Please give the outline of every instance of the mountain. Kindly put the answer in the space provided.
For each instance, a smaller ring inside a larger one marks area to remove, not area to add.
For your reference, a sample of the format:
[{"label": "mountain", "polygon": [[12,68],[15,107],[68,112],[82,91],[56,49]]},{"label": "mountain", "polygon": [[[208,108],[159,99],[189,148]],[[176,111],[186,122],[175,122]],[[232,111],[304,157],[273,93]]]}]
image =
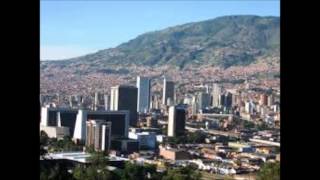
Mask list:
[{"label": "mountain", "polygon": [[48,67],[71,68],[84,67],[88,71],[102,71],[112,65],[126,66],[131,65],[147,66],[156,67],[164,65],[170,65],[182,68],[190,66],[212,65],[226,68],[239,65],[248,65],[271,57],[278,63],[280,58],[279,54],[280,44],[280,21],[279,17],[265,17],[250,15],[237,15],[233,16],[225,16],[205,21],[189,23],[167,28],[159,31],[149,32],[141,35],[133,39],[114,48],[107,49],[83,56],[65,60],[55,61],[41,61],[41,69],[43,70]]}]

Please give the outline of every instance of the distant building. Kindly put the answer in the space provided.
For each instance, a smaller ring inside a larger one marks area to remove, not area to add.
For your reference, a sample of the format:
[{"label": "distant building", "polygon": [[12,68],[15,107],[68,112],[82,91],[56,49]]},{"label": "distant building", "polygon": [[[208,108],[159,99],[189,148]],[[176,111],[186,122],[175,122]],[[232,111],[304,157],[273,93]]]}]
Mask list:
[{"label": "distant building", "polygon": [[68,127],[64,127],[50,126],[40,126],[40,131],[43,131],[47,134],[49,138],[54,138],[61,139],[66,136],[67,136],[71,135],[69,133],[69,129]]},{"label": "distant building", "polygon": [[[164,77],[163,84],[163,98],[162,103],[163,105],[167,105],[174,104],[174,90],[175,92],[174,87],[174,82],[172,81],[170,81],[165,78]],[[169,103],[168,101],[169,98]]]},{"label": "distant building", "polygon": [[185,129],[186,114],[185,109],[178,106],[171,106],[169,109],[168,126],[168,136],[170,136],[172,137],[184,135]]},{"label": "distant building", "polygon": [[130,139],[134,139],[138,141],[139,143],[139,148],[142,149],[154,149],[156,146],[156,135],[155,133],[145,132],[138,133],[134,132],[129,132],[129,137]]},{"label": "distant building", "polygon": [[90,119],[100,119],[112,123],[112,137],[128,137],[129,121],[129,111],[95,111],[80,109],[71,109],[48,107],[42,107],[41,110],[41,119],[40,126],[61,127],[68,127],[70,136],[73,136],[73,139],[83,141],[85,142],[86,136],[86,122]]},{"label": "distant building", "polygon": [[274,98],[272,94],[268,96],[267,104],[268,106],[272,106],[274,103]]},{"label": "distant building", "polygon": [[245,104],[245,112],[251,114],[253,113],[254,105],[251,101],[247,101]]},{"label": "distant building", "polygon": [[232,107],[233,96],[232,93],[228,92],[225,94],[225,99],[224,106],[229,109]]},{"label": "distant building", "polygon": [[111,137],[111,128],[112,124],[111,122],[107,122],[103,120],[90,120],[86,122],[86,129],[87,127],[86,134],[86,144],[87,146],[91,146],[92,145],[95,149],[96,150],[109,151],[110,147]]},{"label": "distant building", "polygon": [[183,150],[174,148],[160,146],[159,148],[160,150],[159,155],[163,157],[164,159],[175,160],[188,160],[190,157],[189,153]]},{"label": "distant building", "polygon": [[193,96],[192,99],[192,109],[191,113],[192,115],[196,115],[197,114],[199,109],[197,101],[197,97],[195,96]]},{"label": "distant building", "polygon": [[104,102],[105,110],[108,111],[110,110],[110,95],[105,94],[104,97]]},{"label": "distant building", "polygon": [[218,107],[224,107],[226,101],[225,100],[225,95],[224,94],[220,94],[218,97]]},{"label": "distant building", "polygon": [[198,108],[200,109],[204,109],[210,106],[210,95],[207,93],[200,92],[198,95]]},{"label": "distant building", "polygon": [[221,85],[219,85],[215,83],[214,85],[213,83],[212,98],[212,106],[214,107],[218,107],[220,103],[219,102],[219,97],[222,92],[222,88],[219,86]]},{"label": "distant building", "polygon": [[137,79],[136,85],[138,89],[137,106],[137,111],[141,113],[147,112],[149,110],[150,96],[150,79],[146,77],[142,77],[138,76]]},{"label": "distant building", "polygon": [[123,153],[129,154],[134,152],[138,152],[139,150],[139,142],[137,140],[124,138],[122,139],[113,139],[111,142],[111,149]]},{"label": "distant building", "polygon": [[110,110],[114,111],[121,110],[129,110],[130,112],[130,123],[129,121],[130,126],[137,126],[137,88],[133,86],[119,85],[121,86],[116,86],[111,88],[111,103]]}]

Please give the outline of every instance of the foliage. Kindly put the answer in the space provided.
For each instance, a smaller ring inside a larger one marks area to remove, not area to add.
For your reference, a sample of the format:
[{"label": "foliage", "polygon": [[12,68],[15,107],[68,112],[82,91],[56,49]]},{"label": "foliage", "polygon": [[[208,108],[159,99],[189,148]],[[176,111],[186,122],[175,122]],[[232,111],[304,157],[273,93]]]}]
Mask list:
[{"label": "foliage", "polygon": [[201,174],[199,172],[195,171],[195,169],[191,167],[187,166],[188,167],[180,167],[173,169],[169,169],[167,173],[162,179],[163,180],[200,180],[201,178]]},{"label": "foliage", "polygon": [[[124,180],[133,180],[140,179],[138,180],[151,179],[160,179],[161,177],[156,171],[156,167],[153,165],[147,165],[141,166],[143,165],[138,165],[128,162],[126,162],[124,170],[123,170],[121,179]],[[148,175],[149,173],[149,177]]]},{"label": "foliage", "polygon": [[255,124],[253,122],[247,121],[244,120],[243,123],[243,127],[246,129],[250,129],[255,127]]},{"label": "foliage", "polygon": [[72,141],[71,137],[67,136],[66,136],[62,139],[57,140],[56,138],[52,138],[48,139],[48,149],[52,151],[77,151],[82,150],[83,147],[80,145],[74,144],[76,143]]},{"label": "foliage", "polygon": [[71,180],[73,179],[71,174],[68,171],[68,169],[64,163],[58,163],[53,166],[46,166],[42,164],[41,166],[40,164],[40,180]]},{"label": "foliage", "polygon": [[280,180],[280,164],[281,163],[277,162],[274,163],[268,162],[262,166],[257,175],[257,180]]}]

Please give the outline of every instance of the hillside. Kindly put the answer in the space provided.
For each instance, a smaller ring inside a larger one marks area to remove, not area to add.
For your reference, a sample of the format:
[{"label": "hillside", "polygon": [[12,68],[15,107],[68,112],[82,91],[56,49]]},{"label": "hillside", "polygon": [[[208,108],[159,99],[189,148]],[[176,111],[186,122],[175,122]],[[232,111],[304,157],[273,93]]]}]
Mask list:
[{"label": "hillside", "polygon": [[107,68],[113,65],[121,66],[134,65],[141,65],[155,67],[166,65],[172,65],[182,69],[191,66],[211,65],[226,68],[239,65],[248,65],[261,60],[271,58],[279,63],[280,29],[280,21],[279,17],[265,17],[245,15],[239,16],[226,16],[217,18],[210,20],[185,24],[168,28],[158,31],[146,33],[139,36],[134,39],[113,48],[98,51],[98,52],[75,58],[58,61],[41,61],[41,70],[48,68],[64,68],[78,70],[81,66],[81,71],[90,72],[105,72],[113,71]]}]

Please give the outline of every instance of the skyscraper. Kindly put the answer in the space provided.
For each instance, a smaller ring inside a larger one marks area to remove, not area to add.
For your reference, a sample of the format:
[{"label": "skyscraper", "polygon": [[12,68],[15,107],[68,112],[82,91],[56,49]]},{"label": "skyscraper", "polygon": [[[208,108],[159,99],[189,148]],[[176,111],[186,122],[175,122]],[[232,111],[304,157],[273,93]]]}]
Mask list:
[{"label": "skyscraper", "polygon": [[110,110],[110,95],[106,94],[104,96],[104,106],[106,111]]},{"label": "skyscraper", "polygon": [[210,95],[207,93],[200,92],[198,95],[198,108],[200,109],[204,109],[210,105]]},{"label": "skyscraper", "polygon": [[146,111],[149,110],[150,94],[150,79],[146,77],[142,77],[138,76],[137,79],[136,85],[138,89],[137,106],[137,111],[141,113]]},{"label": "skyscraper", "polygon": [[174,104],[174,83],[173,81],[169,81],[166,77],[164,77],[163,86],[163,97],[162,104],[165,105],[169,105],[168,102],[168,99],[170,99],[169,102],[172,104]]},{"label": "skyscraper", "polygon": [[111,95],[110,110],[114,111],[121,110],[129,110],[130,116],[130,123],[129,121],[130,126],[137,126],[137,88],[133,86],[121,85],[119,86],[111,87]]},{"label": "skyscraper", "polygon": [[89,146],[93,145],[93,146],[95,149],[96,150],[108,151],[110,149],[111,135],[111,128],[112,124],[111,122],[107,122],[103,120],[90,120],[86,122],[86,145]]},{"label": "skyscraper", "polygon": [[228,92],[225,94],[225,99],[224,106],[229,109],[232,107],[233,96],[232,93]]},{"label": "skyscraper", "polygon": [[218,84],[214,83],[216,84],[213,84],[212,99],[212,106],[214,107],[218,107],[219,105],[219,97],[221,93],[222,89],[221,88]]},{"label": "skyscraper", "polygon": [[224,107],[226,101],[224,100],[226,99],[224,94],[220,94],[218,97],[218,107]]},{"label": "skyscraper", "polygon": [[185,127],[186,113],[184,108],[177,106],[171,106],[169,109],[168,126],[168,136],[172,137],[179,136],[183,135],[185,130]]},{"label": "skyscraper", "polygon": [[267,104],[268,106],[272,106],[274,103],[274,98],[272,94],[268,96],[267,100]]}]

